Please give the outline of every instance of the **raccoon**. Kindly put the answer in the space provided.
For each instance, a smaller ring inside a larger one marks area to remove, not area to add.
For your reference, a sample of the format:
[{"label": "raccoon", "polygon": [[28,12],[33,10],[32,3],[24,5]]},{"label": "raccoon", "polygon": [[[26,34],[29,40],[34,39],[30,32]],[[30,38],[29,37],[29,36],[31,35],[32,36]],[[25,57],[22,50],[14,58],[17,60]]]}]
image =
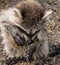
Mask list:
[{"label": "raccoon", "polygon": [[[24,60],[27,59],[26,61],[27,61],[31,58],[33,58],[35,61],[37,58],[36,54],[37,55],[35,52],[35,50],[40,53],[38,53],[40,56],[38,57],[41,58],[41,56],[40,54],[41,52],[42,50],[42,53],[46,58],[49,52],[49,48],[47,40],[46,42],[47,38],[47,36],[45,39],[43,35],[42,37],[40,33],[40,29],[41,30],[44,23],[44,21],[47,17],[48,16],[53,12],[51,11],[45,11],[45,7],[44,9],[37,1],[31,1],[27,0],[25,1],[21,1],[18,3],[13,7],[6,9],[2,10],[0,13],[0,24],[1,34],[0,32],[2,39],[3,37],[3,40],[1,44],[2,44],[4,48],[3,49],[6,53],[9,58],[15,58],[13,57],[17,58],[20,57],[24,57]],[[33,51],[35,56],[36,57],[31,57],[33,56]],[[44,34],[46,35],[44,31],[42,35]],[[35,44],[35,40],[39,40],[36,42]],[[41,37],[43,38],[41,40],[40,36]],[[46,54],[45,52],[46,50]],[[41,48],[43,49],[40,49]]]}]

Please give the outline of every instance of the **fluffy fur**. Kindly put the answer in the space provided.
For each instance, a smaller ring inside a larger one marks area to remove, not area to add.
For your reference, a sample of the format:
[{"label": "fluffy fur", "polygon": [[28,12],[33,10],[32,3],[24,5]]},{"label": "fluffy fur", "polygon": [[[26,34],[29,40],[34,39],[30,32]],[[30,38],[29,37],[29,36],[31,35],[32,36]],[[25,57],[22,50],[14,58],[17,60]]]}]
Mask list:
[{"label": "fluffy fur", "polygon": [[[33,38],[35,39],[37,37],[38,40],[37,45],[34,43],[34,40],[33,41],[33,43],[29,45],[21,46],[21,42],[23,44],[25,44],[25,42],[28,43],[28,42],[26,41],[31,40],[32,36],[31,38],[29,37],[35,33],[35,32],[41,28],[41,23],[43,23],[42,19],[44,19],[51,13],[53,12],[48,12],[47,15],[44,8],[43,10],[43,8],[38,2],[34,1],[22,1],[19,3],[14,7],[4,10],[3,9],[0,13],[0,24],[1,34],[0,32],[2,39],[3,37],[3,40],[1,44],[4,46],[4,50],[8,56],[9,57],[14,57],[27,56],[28,58],[28,52],[29,50],[32,51],[30,50],[32,46],[33,46],[40,46],[36,48],[38,49],[39,47],[40,50],[38,51],[37,49],[36,51],[40,52],[40,51],[41,50],[43,54],[43,55],[47,56],[49,52],[48,43],[46,40],[47,40],[47,37],[43,38],[45,37],[40,35],[42,35],[40,32],[37,34],[36,33],[36,37]],[[24,30],[26,33],[27,31],[28,36],[22,31],[17,28],[20,28]],[[45,32],[42,32],[44,33],[42,34],[46,36]],[[23,38],[21,39],[20,38],[21,36]],[[25,39],[24,40],[24,43],[23,41],[22,39]],[[41,36],[42,38],[43,39],[40,38]],[[42,46],[39,45],[42,44]],[[41,54],[39,53],[38,53],[39,55]],[[15,26],[17,27],[14,27]],[[40,48],[41,46],[41,49]],[[37,59],[37,56],[36,57]],[[35,57],[34,58],[35,60]]]}]

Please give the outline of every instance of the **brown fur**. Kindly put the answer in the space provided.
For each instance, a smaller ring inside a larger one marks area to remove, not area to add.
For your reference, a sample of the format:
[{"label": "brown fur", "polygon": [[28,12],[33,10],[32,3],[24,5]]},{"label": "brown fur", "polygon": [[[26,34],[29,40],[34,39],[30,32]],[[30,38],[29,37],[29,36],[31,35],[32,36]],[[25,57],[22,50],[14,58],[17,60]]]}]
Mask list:
[{"label": "brown fur", "polygon": [[[24,25],[22,26],[28,28],[37,23],[40,21],[44,14],[44,10],[45,11],[41,5],[39,5],[41,4],[35,1],[21,1],[20,3],[16,4],[16,8],[18,8],[21,12],[22,18],[23,20],[21,24]],[[27,23],[27,24],[26,25],[26,23]]]},{"label": "brown fur", "polygon": [[[19,38],[21,37],[25,39],[25,41],[29,41],[30,39],[24,32],[18,29],[13,26],[14,24],[16,27],[20,27],[20,26],[24,29],[22,30],[26,30],[29,35],[30,36],[32,36],[28,33],[28,29],[29,31],[34,33],[39,29],[40,29],[41,25],[41,23],[44,21],[41,21],[42,17],[44,16],[45,10],[40,4],[41,3],[39,3],[35,1],[23,1],[19,2],[18,4],[16,4],[14,8],[8,9],[2,12],[3,14],[2,19],[0,18],[2,22],[0,22],[0,24],[2,24],[0,27],[2,32],[1,33],[2,38],[3,36],[3,40],[1,44],[4,44],[4,49],[6,52],[7,55],[8,53],[8,57],[17,57],[26,56],[27,60],[29,57],[28,57],[30,53],[32,54],[34,53],[29,51],[32,51],[32,47],[33,49],[35,45],[37,47],[36,52],[38,53],[35,53],[35,55],[34,60],[38,59],[37,62],[40,58],[40,53],[41,55],[40,49],[44,55],[47,56],[48,54],[48,49],[49,51],[48,45],[48,41],[46,41],[47,39],[47,34],[46,36],[45,32],[41,32],[39,31],[38,35],[37,33],[35,39],[32,41],[36,41],[35,40],[37,36],[38,41],[35,42],[38,44],[34,44],[36,43],[34,42],[33,43],[29,45],[27,45],[21,46],[16,44],[18,43],[14,42],[17,40],[19,45],[20,43],[21,45],[20,41],[24,41]],[[7,28],[6,29],[3,23],[3,20],[7,21],[4,23],[8,24],[8,29],[10,27],[9,31]],[[30,29],[32,26],[32,30],[30,31]],[[26,44],[24,42],[21,44]],[[13,27],[10,26],[11,24],[12,26]],[[17,35],[18,33],[19,35],[20,36]],[[42,46],[39,45],[42,44]],[[38,55],[39,59],[37,57]],[[11,14],[10,12],[11,10]],[[40,48],[41,46],[41,50]],[[15,38],[17,39],[14,39]],[[42,41],[44,42],[41,42]],[[42,56],[43,58],[43,55]]]}]

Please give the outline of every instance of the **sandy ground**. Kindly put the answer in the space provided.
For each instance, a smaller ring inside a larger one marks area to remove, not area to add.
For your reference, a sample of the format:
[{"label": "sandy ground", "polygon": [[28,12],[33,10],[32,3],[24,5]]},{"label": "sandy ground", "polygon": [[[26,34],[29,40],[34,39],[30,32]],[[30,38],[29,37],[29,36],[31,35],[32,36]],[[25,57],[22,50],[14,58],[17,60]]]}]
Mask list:
[{"label": "sandy ground", "polygon": [[[49,43],[50,45],[54,44],[58,45],[56,44],[60,44],[60,0],[37,0],[44,6],[46,6],[47,11],[48,9],[52,9],[53,11],[52,17],[50,21],[49,19],[49,21],[45,23],[45,28],[47,31],[49,39]],[[19,0],[0,0],[0,9],[1,9],[5,8],[10,7],[16,4]],[[44,65],[60,65],[60,55],[56,56],[51,58],[53,59],[51,60]],[[2,62],[3,64],[2,59],[3,61],[6,57],[5,56],[5,54],[3,54],[2,47],[0,44],[0,65],[3,65]],[[34,63],[32,62],[30,63],[22,63],[21,65],[34,65]],[[19,61],[16,65],[20,65],[20,63]],[[0,40],[1,42],[1,38]]]}]

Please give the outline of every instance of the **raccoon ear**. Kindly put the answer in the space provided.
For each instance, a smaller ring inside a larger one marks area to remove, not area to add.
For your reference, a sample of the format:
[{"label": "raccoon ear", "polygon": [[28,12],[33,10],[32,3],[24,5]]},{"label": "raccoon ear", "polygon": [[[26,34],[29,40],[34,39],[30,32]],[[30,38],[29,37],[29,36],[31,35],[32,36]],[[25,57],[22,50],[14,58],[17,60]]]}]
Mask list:
[{"label": "raccoon ear", "polygon": [[45,11],[44,16],[42,18],[43,20],[47,18],[49,15],[50,17],[50,13],[51,15],[53,11],[51,10],[47,11]]}]

